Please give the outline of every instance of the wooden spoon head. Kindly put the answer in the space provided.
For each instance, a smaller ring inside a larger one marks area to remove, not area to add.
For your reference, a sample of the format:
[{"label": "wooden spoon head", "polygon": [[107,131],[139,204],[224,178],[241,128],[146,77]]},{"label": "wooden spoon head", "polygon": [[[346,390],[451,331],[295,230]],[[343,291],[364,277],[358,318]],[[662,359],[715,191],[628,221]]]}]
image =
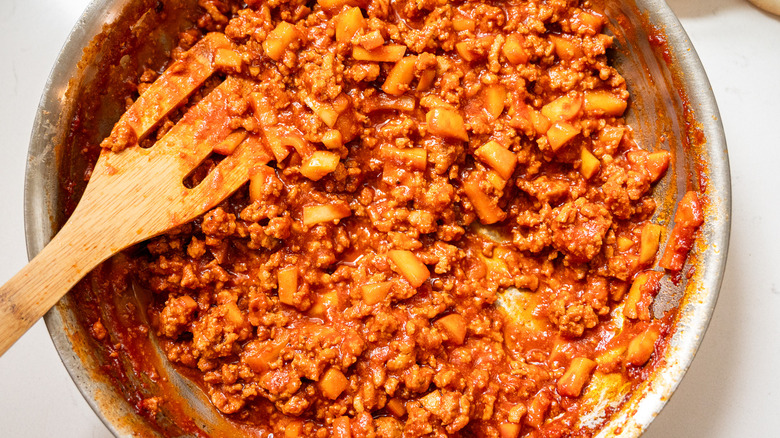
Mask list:
[{"label": "wooden spoon head", "polygon": [[[190,107],[181,119],[149,148],[139,146],[140,141],[152,134],[162,119],[187,100],[214,72],[215,51],[230,48],[230,43],[222,34],[213,34],[204,38],[152,83],[121,118],[103,144],[104,149],[96,165],[84,194],[73,216],[85,221],[112,221],[112,250],[118,250],[190,221],[220,203],[248,180],[255,169],[274,158],[260,134],[248,132],[241,128],[241,120],[232,105],[255,91],[250,82],[230,76]],[[212,154],[219,163],[195,186],[185,186],[184,180]]]}]

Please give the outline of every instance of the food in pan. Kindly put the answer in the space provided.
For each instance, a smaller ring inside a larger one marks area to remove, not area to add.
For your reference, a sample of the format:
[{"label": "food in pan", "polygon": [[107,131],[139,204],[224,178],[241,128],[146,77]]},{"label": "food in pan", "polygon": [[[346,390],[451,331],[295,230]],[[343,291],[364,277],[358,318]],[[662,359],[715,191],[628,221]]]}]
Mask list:
[{"label": "food in pan", "polygon": [[[702,220],[700,196],[690,191],[679,204],[669,237],[654,220],[653,185],[665,175],[672,154],[637,144],[623,117],[630,100],[624,79],[608,62],[612,38],[604,33],[605,19],[591,2],[515,0],[493,2],[321,0],[315,3],[294,1],[201,2],[206,12],[195,27],[182,34],[167,71],[168,85],[195,80],[203,85],[159,125],[139,134],[135,127],[144,114],[125,116],[102,145],[114,151],[153,144],[191,107],[216,93],[227,112],[222,118],[232,133],[186,181],[196,186],[220,160],[252,141],[258,163],[248,184],[204,216],[127,251],[113,260],[104,281],[136,284],[151,292],[147,310],[151,328],[169,361],[204,389],[215,408],[239,423],[273,436],[360,437],[476,436],[501,438],[587,436],[599,425],[580,421],[593,402],[590,389],[609,387],[627,393],[649,373],[665,344],[675,311],[654,311],[653,302],[665,274],[679,275]],[[148,70],[137,82],[141,100],[158,84],[159,72]],[[163,106],[179,104],[179,90],[171,85],[154,95],[170,97]],[[96,338],[111,343],[99,318],[91,328]],[[139,406],[152,414],[165,399],[142,400]]]}]

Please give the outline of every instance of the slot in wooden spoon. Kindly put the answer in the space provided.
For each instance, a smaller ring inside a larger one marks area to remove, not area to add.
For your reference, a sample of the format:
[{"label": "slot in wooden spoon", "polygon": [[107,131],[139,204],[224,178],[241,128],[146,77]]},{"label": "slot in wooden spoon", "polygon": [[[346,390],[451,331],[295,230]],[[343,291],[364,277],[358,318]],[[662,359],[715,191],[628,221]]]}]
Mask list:
[{"label": "slot in wooden spoon", "polygon": [[270,161],[273,157],[258,134],[250,134],[199,184],[191,189],[184,186],[183,179],[204,160],[220,142],[234,132],[229,123],[229,94],[241,91],[242,80],[230,76],[196,104],[151,148],[129,147],[148,134],[161,119],[182,103],[214,73],[214,54],[219,48],[231,47],[224,35],[210,34],[187,52],[183,59],[172,64],[123,115],[107,140],[79,204],[69,219],[53,239],[32,261],[0,288],[0,356],[83,277],[97,265],[122,249],[190,221],[218,204],[247,181],[255,168]]}]

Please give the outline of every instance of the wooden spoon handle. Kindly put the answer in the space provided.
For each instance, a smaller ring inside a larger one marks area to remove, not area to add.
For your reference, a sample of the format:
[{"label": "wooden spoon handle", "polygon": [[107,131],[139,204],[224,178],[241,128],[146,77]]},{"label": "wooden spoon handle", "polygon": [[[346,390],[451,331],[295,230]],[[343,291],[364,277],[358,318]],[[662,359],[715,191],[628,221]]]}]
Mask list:
[{"label": "wooden spoon handle", "polygon": [[69,221],[46,247],[30,262],[0,288],[0,355],[4,354],[15,342],[87,273],[98,264],[110,256],[110,247],[96,239],[99,234],[84,229],[80,222]]}]

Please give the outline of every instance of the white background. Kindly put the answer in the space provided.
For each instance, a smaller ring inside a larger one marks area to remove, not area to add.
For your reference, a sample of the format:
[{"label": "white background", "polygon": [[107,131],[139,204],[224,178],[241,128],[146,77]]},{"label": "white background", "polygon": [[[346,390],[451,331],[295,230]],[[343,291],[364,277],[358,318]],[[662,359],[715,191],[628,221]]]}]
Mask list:
[{"label": "white background", "polygon": [[[728,141],[732,169],[733,219],[729,259],[721,295],[710,327],[697,356],[676,394],[646,434],[647,438],[687,437],[691,438],[780,437],[780,230],[780,73],[780,18],[761,12],[743,0],[668,0],[689,34],[708,73],[720,109]],[[0,283],[6,281],[27,262],[23,231],[23,180],[29,136],[39,98],[48,74],[66,37],[87,4],[88,0],[0,0],[0,223]],[[0,359],[0,437],[111,437],[108,432],[81,397],[59,359],[41,321]]]}]

